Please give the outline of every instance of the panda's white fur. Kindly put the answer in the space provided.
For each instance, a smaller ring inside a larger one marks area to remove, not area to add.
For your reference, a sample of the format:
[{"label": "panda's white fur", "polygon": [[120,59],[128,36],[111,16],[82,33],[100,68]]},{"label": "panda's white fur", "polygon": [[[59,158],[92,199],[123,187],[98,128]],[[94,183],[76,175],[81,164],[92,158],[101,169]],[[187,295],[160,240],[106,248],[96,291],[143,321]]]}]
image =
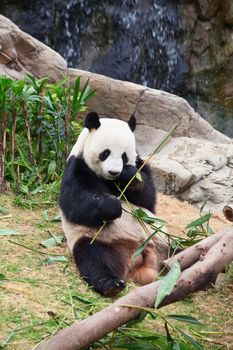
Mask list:
[{"label": "panda's white fur", "polygon": [[[111,181],[114,177],[109,174],[109,171],[113,171],[119,173],[121,172],[123,168],[122,153],[127,152],[128,160],[127,164],[135,166],[137,154],[136,153],[136,147],[135,138],[127,123],[121,120],[105,118],[101,118],[100,121],[101,126],[96,130],[94,129],[90,131],[86,128],[83,129],[78,139],[71,152],[69,158],[73,155],[77,157],[81,155],[90,168],[98,175]],[[110,156],[103,162],[100,161],[98,155],[106,149],[112,150]]]},{"label": "panda's white fur", "polygon": [[[105,295],[114,295],[125,286],[122,280],[131,277],[137,282],[144,284],[153,281],[159,270],[159,257],[165,254],[158,250],[156,240],[160,241],[159,246],[164,246],[165,251],[168,245],[157,237],[149,242],[143,253],[136,259],[132,259],[132,255],[136,250],[148,237],[153,231],[150,226],[131,215],[132,210],[138,209],[141,205],[136,205],[128,200],[121,200],[122,213],[113,220],[109,220],[102,228],[92,246],[89,244],[101,226],[95,227],[91,223],[93,213],[99,204],[99,197],[106,194],[94,187],[88,176],[93,176],[93,181],[108,187],[111,183],[113,187],[107,195],[107,199],[116,198],[113,181],[120,179],[126,168],[137,170],[139,166],[134,135],[128,123],[117,119],[97,118],[93,126],[88,124],[81,133],[70,154],[68,163],[61,190],[60,205],[63,230],[66,236],[68,247],[72,252],[81,274],[94,288],[99,293]],[[151,203],[150,210],[143,205],[142,208],[150,217],[154,217],[154,213],[153,191],[152,181],[148,168],[144,175],[142,171],[142,183],[135,179],[136,185],[127,193],[133,202],[143,204],[146,196]],[[69,212],[77,207],[77,216],[82,209],[83,202],[79,198],[84,198],[85,203],[87,195],[91,195],[86,204],[89,211],[90,219],[83,224],[69,218]],[[112,283],[108,282],[100,285],[100,281],[105,281],[107,277],[101,278],[103,274],[107,275],[108,266],[101,271],[101,267],[97,266],[101,257],[96,257],[95,246],[97,251],[103,253],[103,264],[110,264],[111,275],[113,271],[117,276]],[[107,158],[101,161],[99,156],[105,150],[111,151]],[[125,165],[122,156],[125,152],[127,156],[127,162]],[[73,165],[75,176],[68,173]],[[79,197],[83,190],[87,191],[85,197]],[[82,167],[88,166],[86,176]],[[103,210],[111,209],[106,201],[106,206]],[[114,254],[118,251],[120,261]],[[145,195],[143,193],[142,185],[146,188]],[[113,253],[108,253],[108,249],[114,249]],[[69,192],[63,189],[69,185]],[[125,271],[118,274],[118,268]],[[76,162],[80,162],[80,166],[76,168]],[[91,259],[93,259],[93,265],[89,264]],[[100,276],[96,281],[95,274]],[[113,264],[116,259],[116,269]],[[87,257],[84,250],[89,252]],[[73,197],[68,198],[72,192]],[[87,245],[85,239],[90,241]],[[87,187],[90,186],[90,194]]]}]

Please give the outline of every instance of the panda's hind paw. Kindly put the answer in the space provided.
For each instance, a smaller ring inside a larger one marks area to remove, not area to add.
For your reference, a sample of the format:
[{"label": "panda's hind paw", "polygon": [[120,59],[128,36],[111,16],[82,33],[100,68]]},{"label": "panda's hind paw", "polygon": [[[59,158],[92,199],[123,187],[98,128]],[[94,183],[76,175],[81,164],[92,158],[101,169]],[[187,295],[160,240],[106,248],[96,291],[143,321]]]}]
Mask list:
[{"label": "panda's hind paw", "polygon": [[107,282],[106,285],[103,291],[103,295],[107,297],[113,297],[117,295],[119,293],[124,289],[125,289],[126,285],[125,281],[120,279],[110,279],[112,280],[108,280],[108,284]]}]

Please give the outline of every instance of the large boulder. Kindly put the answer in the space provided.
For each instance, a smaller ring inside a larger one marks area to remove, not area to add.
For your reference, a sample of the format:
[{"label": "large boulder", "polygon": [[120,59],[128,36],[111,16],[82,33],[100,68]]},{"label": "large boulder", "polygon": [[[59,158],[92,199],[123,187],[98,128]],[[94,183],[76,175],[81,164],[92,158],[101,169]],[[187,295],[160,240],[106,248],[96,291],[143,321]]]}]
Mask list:
[{"label": "large boulder", "polygon": [[36,77],[48,76],[51,81],[59,80],[67,74],[67,65],[65,60],[57,53],[36,39],[20,30],[15,24],[4,16],[0,15],[0,75],[6,75],[9,77],[18,79],[23,78],[28,72]]},{"label": "large boulder", "polygon": [[90,109],[95,110],[103,117],[115,117],[127,120],[133,112],[137,119],[138,126],[136,130],[136,135],[139,153],[145,158],[152,153],[159,143],[176,124],[177,128],[172,137],[163,148],[150,162],[158,189],[167,194],[175,194],[180,198],[200,206],[208,199],[206,208],[215,211],[221,210],[225,204],[233,204],[233,141],[213,128],[193,110],[183,98],[161,91],[144,87],[140,85],[119,81],[101,75],[79,70],[67,69],[72,83],[78,75],[82,76],[83,83],[89,78],[91,87],[97,89],[95,97],[89,103]]}]

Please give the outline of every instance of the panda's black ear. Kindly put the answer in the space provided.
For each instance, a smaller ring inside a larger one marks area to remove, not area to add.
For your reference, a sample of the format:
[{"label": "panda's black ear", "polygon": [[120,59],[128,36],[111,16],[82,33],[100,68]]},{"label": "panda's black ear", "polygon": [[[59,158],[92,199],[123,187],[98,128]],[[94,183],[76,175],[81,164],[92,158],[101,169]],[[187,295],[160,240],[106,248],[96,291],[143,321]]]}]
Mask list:
[{"label": "panda's black ear", "polygon": [[100,125],[99,116],[96,112],[89,112],[86,117],[84,123],[84,127],[88,128],[89,130],[94,129],[98,129]]},{"label": "panda's black ear", "polygon": [[128,120],[128,124],[132,132],[134,132],[136,128],[136,119],[134,115],[131,115],[130,119]]}]

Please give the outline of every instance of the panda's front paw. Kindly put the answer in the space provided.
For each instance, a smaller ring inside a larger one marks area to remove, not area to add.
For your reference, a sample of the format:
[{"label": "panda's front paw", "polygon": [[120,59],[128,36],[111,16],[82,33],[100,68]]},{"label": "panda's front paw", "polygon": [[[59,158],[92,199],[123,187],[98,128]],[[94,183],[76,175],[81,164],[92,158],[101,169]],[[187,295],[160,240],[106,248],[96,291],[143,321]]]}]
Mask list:
[{"label": "panda's front paw", "polygon": [[111,199],[108,204],[107,202],[106,205],[105,209],[106,211],[106,220],[113,220],[120,217],[122,214],[122,208],[120,200],[115,197],[116,196],[111,196]]},{"label": "panda's front paw", "polygon": [[99,292],[102,295],[106,297],[114,297],[124,289],[125,289],[126,285],[125,281],[117,278],[111,278],[107,279],[104,279],[99,281],[99,285],[100,283],[98,290],[95,291]]},{"label": "panda's front paw", "polygon": [[[135,166],[129,165],[125,165],[118,179],[121,185],[126,186],[127,184],[136,173],[138,170]],[[135,179],[132,181],[135,182]]]}]

